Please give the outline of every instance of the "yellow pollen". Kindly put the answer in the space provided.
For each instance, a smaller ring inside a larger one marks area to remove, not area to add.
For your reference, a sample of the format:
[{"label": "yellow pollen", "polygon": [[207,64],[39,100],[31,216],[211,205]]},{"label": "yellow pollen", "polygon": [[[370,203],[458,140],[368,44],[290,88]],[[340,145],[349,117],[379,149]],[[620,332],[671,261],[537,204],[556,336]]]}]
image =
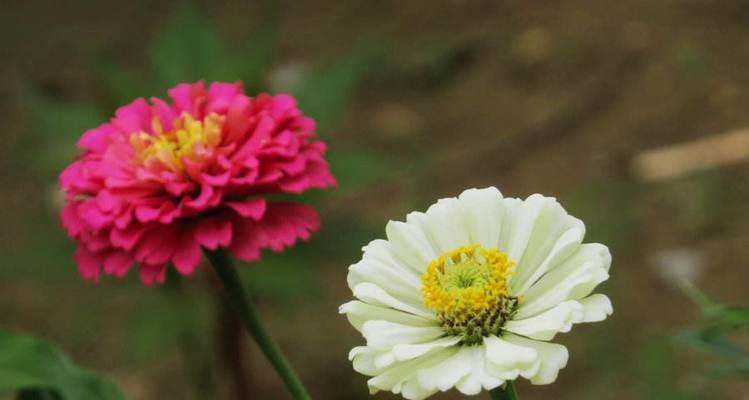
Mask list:
[{"label": "yellow pollen", "polygon": [[161,166],[176,171],[184,170],[183,159],[189,159],[197,162],[200,158],[200,149],[214,148],[220,144],[224,117],[215,113],[211,113],[202,120],[196,120],[191,114],[184,113],[174,121],[172,130],[164,132],[162,123],[158,117],[154,117],[152,121],[152,133],[140,132],[130,135],[130,143],[135,151],[135,158],[136,162],[148,167],[155,166]]},{"label": "yellow pollen", "polygon": [[460,247],[442,254],[430,263],[422,277],[422,293],[425,305],[437,313],[443,321],[448,321],[452,324],[461,324],[478,316],[499,312],[499,308],[503,308],[509,296],[507,282],[516,264],[509,261],[507,255],[495,248],[485,248],[476,244]]}]

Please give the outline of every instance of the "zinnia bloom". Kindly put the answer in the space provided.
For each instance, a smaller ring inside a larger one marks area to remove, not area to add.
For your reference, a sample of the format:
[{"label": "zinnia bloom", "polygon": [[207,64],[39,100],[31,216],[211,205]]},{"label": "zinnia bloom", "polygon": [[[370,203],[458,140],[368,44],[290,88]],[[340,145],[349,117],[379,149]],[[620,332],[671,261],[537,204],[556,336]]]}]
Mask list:
[{"label": "zinnia bloom", "polygon": [[439,391],[446,391],[454,387],[464,394],[477,394],[483,389],[490,390],[519,377],[527,378],[534,384],[550,384],[569,360],[565,346],[548,342],[559,332],[568,332],[575,323],[601,321],[613,312],[607,296],[591,293],[596,286],[607,279],[611,256],[606,246],[599,244],[582,244],[585,228],[583,222],[567,214],[555,199],[535,194],[524,200],[503,197],[496,188],[466,190],[457,198],[442,199],[425,211],[408,213],[406,222],[390,221],[386,228],[387,240],[374,240],[364,247],[363,259],[349,268],[348,283],[357,300],[342,305],[340,309],[366,340],[366,345],[353,348],[349,355],[357,372],[373,377],[367,382],[372,393],[382,390],[398,393],[409,399],[423,399]]},{"label": "zinnia bloom", "polygon": [[253,99],[245,94],[240,83],[213,83],[207,87],[200,82],[193,84],[180,84],[169,91],[171,104],[154,97],[150,103],[141,98],[118,109],[111,121],[85,132],[78,143],[83,153],[61,173],[60,182],[66,199],[61,218],[68,234],[78,242],[75,259],[82,277],[97,280],[102,273],[122,277],[137,263],[142,281],[147,284],[164,281],[167,265],[171,263],[180,274],[190,275],[201,261],[201,247],[209,249],[225,248],[240,260],[257,261],[263,248],[279,251],[301,239],[306,239],[320,226],[316,212],[309,206],[268,197],[274,194],[298,194],[312,188],[325,188],[336,184],[324,159],[325,145],[314,139],[315,122],[302,114],[290,96],[261,94]]}]

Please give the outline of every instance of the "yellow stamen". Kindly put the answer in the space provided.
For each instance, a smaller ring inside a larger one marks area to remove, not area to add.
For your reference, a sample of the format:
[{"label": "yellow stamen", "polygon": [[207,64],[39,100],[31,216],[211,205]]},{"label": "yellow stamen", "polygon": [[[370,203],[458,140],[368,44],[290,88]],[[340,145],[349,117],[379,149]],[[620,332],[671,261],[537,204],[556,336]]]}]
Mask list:
[{"label": "yellow stamen", "polygon": [[152,121],[152,133],[141,132],[130,135],[130,142],[135,152],[135,159],[137,163],[148,166],[155,163],[176,171],[183,170],[183,159],[190,159],[196,162],[199,157],[195,152],[199,147],[210,148],[215,147],[220,143],[224,117],[214,113],[209,114],[202,120],[196,120],[191,114],[184,113],[174,121],[172,130],[164,133],[162,123],[158,117],[154,117]]},{"label": "yellow stamen", "polygon": [[464,325],[469,321],[482,322],[490,317],[493,324],[511,312],[507,307],[513,308],[516,301],[509,295],[507,282],[513,270],[515,263],[509,261],[507,255],[495,248],[485,248],[479,245],[473,244],[454,249],[438,257],[430,263],[422,277],[422,293],[425,305],[436,312],[444,324],[451,326]]}]

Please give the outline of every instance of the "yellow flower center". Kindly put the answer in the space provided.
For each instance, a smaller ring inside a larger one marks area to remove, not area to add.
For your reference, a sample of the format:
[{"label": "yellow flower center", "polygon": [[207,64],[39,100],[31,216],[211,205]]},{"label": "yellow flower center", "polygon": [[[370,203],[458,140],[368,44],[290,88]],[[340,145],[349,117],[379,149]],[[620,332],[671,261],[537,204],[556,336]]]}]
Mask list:
[{"label": "yellow flower center", "polygon": [[147,167],[161,166],[176,171],[184,170],[183,159],[189,159],[195,161],[199,161],[201,157],[201,150],[217,146],[221,140],[221,134],[225,117],[214,113],[209,114],[202,120],[196,120],[191,114],[184,113],[174,121],[172,130],[164,132],[160,119],[155,116],[152,121],[152,133],[141,132],[130,135],[130,142],[134,149],[136,162]]},{"label": "yellow flower center", "polygon": [[516,264],[508,260],[507,254],[495,248],[486,248],[475,244],[460,247],[445,253],[431,262],[422,277],[422,293],[425,306],[436,312],[447,334],[461,336],[466,344],[478,344],[484,336],[500,333],[502,324],[514,314],[518,299],[509,295],[507,282]]}]

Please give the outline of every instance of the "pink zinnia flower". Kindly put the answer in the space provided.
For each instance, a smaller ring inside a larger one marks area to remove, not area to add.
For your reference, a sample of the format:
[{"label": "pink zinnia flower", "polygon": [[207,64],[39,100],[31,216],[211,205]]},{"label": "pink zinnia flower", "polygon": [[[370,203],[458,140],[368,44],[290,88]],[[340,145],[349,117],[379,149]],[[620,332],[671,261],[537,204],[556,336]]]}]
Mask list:
[{"label": "pink zinnia flower", "polygon": [[284,193],[298,194],[312,188],[324,188],[336,185],[324,157],[326,145],[314,139],[315,122],[301,113],[291,96],[262,94],[252,98],[244,94],[241,84],[215,83],[206,88],[202,82],[193,84],[181,84],[169,91],[172,104],[154,97],[150,104],[142,97],[117,110],[111,121],[84,133],[77,144],[84,152],[60,175],[60,183],[67,198],[61,217],[68,234],[79,243],[74,257],[83,278],[97,280],[102,273],[122,277],[137,263],[143,283],[164,282],[167,265],[171,263],[179,273],[190,276],[201,261],[201,247],[212,250],[224,247],[239,260],[258,261],[263,248],[279,251],[307,237],[320,226],[315,209],[299,203],[273,200],[269,195]]}]

